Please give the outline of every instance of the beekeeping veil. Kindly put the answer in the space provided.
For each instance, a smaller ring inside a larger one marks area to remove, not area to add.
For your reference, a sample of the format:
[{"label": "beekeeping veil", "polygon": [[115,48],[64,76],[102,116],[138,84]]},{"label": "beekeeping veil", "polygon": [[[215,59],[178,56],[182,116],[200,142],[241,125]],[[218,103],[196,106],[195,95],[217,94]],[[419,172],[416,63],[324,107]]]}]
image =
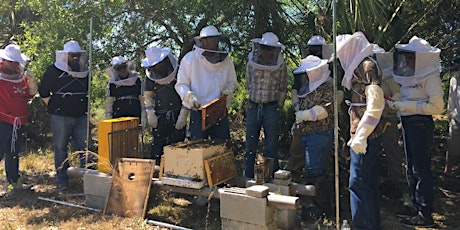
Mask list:
[{"label": "beekeeping veil", "polygon": [[330,72],[328,68],[327,59],[321,59],[316,56],[310,55],[301,60],[301,65],[296,69],[293,72],[295,80],[301,82],[301,86],[298,92],[298,97],[301,98],[307,96],[311,92],[312,92],[327,80],[330,76]]},{"label": "beekeeping veil", "polygon": [[342,85],[346,87],[350,91],[352,83],[351,81],[355,70],[364,59],[365,58],[373,54],[373,45],[369,43],[367,39],[362,32],[355,32],[353,35],[347,34],[337,36],[336,40],[337,48],[337,56],[340,61],[341,65],[345,72],[344,76],[342,80]]},{"label": "beekeeping veil", "polygon": [[228,55],[231,51],[231,44],[228,36],[222,34],[218,32],[217,28],[211,25],[203,28],[200,32],[200,35],[194,38],[195,42],[194,48],[202,55],[206,58],[207,61],[213,64],[219,63],[225,60]]},{"label": "beekeeping veil", "polygon": [[18,62],[19,64],[17,71],[13,73],[9,73],[2,71],[0,73],[0,79],[3,79],[8,81],[17,83],[22,81],[24,77],[25,65],[30,59],[30,58],[20,52],[20,47],[14,44],[8,44],[4,49],[0,49],[0,65],[5,60],[7,60],[13,62]]},{"label": "beekeeping veil", "polygon": [[56,60],[54,64],[57,68],[61,70],[66,72],[73,77],[80,78],[87,77],[88,73],[88,53],[86,50],[82,50],[78,42],[73,40],[65,43],[63,50],[56,51]]},{"label": "beekeeping veil", "polygon": [[253,46],[251,51],[248,56],[249,64],[258,69],[267,70],[273,70],[277,69],[281,66],[283,62],[282,55],[282,50],[284,49],[284,45],[280,43],[278,38],[273,32],[268,32],[263,34],[262,38],[256,38],[252,40]]},{"label": "beekeeping veil", "polygon": [[168,84],[175,79],[178,67],[177,59],[173,55],[170,48],[158,48],[153,46],[149,46],[145,52],[146,56],[141,63],[141,67],[146,68],[146,76],[151,80],[159,84]]},{"label": "beekeeping veil", "polygon": [[397,82],[403,86],[412,86],[416,85],[432,74],[440,71],[439,70],[440,64],[439,59],[440,53],[440,49],[433,47],[425,40],[415,36],[410,39],[409,44],[404,44],[396,45],[394,55],[393,75],[396,82]]},{"label": "beekeeping veil", "polygon": [[329,44],[327,44],[325,40],[322,36],[316,35],[315,35],[311,37],[307,43],[307,45],[305,48],[305,54],[304,56],[312,55],[316,56],[320,58],[329,59],[333,52],[333,46]]},{"label": "beekeeping veil", "polygon": [[382,48],[375,44],[374,45],[374,51],[376,59],[377,62],[382,72],[382,79],[389,78],[387,77],[392,77],[393,69],[393,53],[391,52],[387,52]]},{"label": "beekeeping veil", "polygon": [[[118,86],[130,86],[135,85],[136,82],[139,77],[139,73],[135,71],[135,64],[131,61],[126,60],[123,56],[116,56],[111,59],[111,65],[110,67],[106,69],[106,73],[108,73],[110,77],[109,79],[109,83],[112,83]],[[122,76],[121,73],[126,74],[125,76]]]}]

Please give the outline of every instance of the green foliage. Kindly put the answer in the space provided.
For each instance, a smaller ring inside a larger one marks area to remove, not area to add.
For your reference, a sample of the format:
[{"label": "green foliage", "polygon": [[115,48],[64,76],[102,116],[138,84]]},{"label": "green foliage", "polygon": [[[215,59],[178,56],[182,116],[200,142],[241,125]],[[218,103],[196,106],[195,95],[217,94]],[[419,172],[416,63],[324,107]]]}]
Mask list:
[{"label": "green foliage", "polygon": [[[247,1],[182,0],[168,1],[159,0],[154,2],[146,0],[133,1],[117,0],[79,1],[71,0],[30,0],[26,1],[6,0],[0,3],[0,45],[13,35],[25,53],[34,59],[28,67],[36,74],[38,83],[46,67],[54,62],[56,50],[60,50],[65,42],[70,39],[78,40],[83,49],[92,50],[91,63],[92,76],[91,101],[91,112],[96,120],[103,116],[104,95],[107,78],[103,72],[112,56],[123,55],[139,64],[144,55],[145,47],[152,43],[159,46],[172,48],[174,54],[180,59],[193,47],[193,39],[203,27],[212,24],[229,36],[234,48],[231,57],[234,62],[239,82],[229,112],[233,115],[243,114],[248,96],[244,84],[247,55],[251,49],[251,39],[259,37],[266,31],[273,31],[285,46],[285,59],[290,72],[300,61],[300,50],[312,35],[317,34],[325,37],[328,42],[332,42],[332,1],[289,1],[285,0]],[[395,44],[407,42],[414,35],[427,39],[433,45],[442,49],[441,58],[444,69],[448,69],[452,58],[460,53],[457,40],[460,36],[460,2],[451,0],[431,0],[409,1],[369,0],[371,1],[336,1],[337,23],[338,33],[352,33],[359,30],[364,32],[371,42],[376,43],[387,50],[391,50]],[[282,125],[289,126],[292,113],[283,108]],[[34,116],[33,120],[42,127],[46,126],[47,118]],[[33,113],[46,111],[41,105],[31,103]],[[288,134],[283,127],[281,140],[287,140]],[[443,76],[444,90],[449,79]]]}]

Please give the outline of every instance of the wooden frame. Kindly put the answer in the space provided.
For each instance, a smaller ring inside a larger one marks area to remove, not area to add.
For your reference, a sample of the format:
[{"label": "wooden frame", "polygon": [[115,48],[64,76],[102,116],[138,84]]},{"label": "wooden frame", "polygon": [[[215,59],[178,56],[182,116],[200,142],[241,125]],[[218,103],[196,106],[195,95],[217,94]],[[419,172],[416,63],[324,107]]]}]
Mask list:
[{"label": "wooden frame", "polygon": [[227,113],[227,95],[223,95],[207,104],[202,107],[202,131],[205,131],[217,123],[225,117]]}]

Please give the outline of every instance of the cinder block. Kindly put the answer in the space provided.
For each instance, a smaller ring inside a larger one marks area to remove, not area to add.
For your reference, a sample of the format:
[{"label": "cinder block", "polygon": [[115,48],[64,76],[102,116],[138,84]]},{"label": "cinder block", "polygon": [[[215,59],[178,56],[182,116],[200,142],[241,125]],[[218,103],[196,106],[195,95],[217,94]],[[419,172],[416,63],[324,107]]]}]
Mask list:
[{"label": "cinder block", "polygon": [[92,208],[103,209],[105,205],[106,198],[108,194],[111,187],[112,180],[112,176],[108,174],[104,173],[96,172],[96,173],[93,172],[89,173],[85,173],[83,177],[83,181],[85,198],[85,205]]},{"label": "cinder block", "polygon": [[296,216],[297,210],[281,209],[275,209],[275,220],[277,228],[278,229],[294,229],[294,228],[296,224]]},{"label": "cinder block", "polygon": [[238,221],[239,220],[235,220],[223,218],[221,219],[222,225],[222,230],[269,230],[273,230],[277,229],[275,223],[273,222],[263,225],[256,224]]},{"label": "cinder block", "polygon": [[289,186],[291,184],[291,180],[293,179],[290,178],[288,179],[274,179],[274,184],[282,186]]},{"label": "cinder block", "polygon": [[293,178],[291,176],[291,172],[287,170],[279,170],[274,173],[274,177],[275,179],[279,179],[286,180],[284,179],[289,179]]},{"label": "cinder block", "polygon": [[274,221],[274,208],[267,205],[268,203],[267,198],[261,198],[251,197],[244,194],[231,192],[224,189],[219,190],[220,194],[220,202],[221,206],[220,211],[221,217],[233,220],[259,225],[266,225]]},{"label": "cinder block", "polygon": [[255,185],[246,189],[246,195],[253,197],[261,198],[266,197],[267,197],[269,192],[269,188],[267,186],[259,185]]},{"label": "cinder block", "polygon": [[264,185],[268,187],[270,192],[273,193],[280,195],[291,195],[290,192],[290,188],[287,186],[278,185],[271,183],[267,183]]}]

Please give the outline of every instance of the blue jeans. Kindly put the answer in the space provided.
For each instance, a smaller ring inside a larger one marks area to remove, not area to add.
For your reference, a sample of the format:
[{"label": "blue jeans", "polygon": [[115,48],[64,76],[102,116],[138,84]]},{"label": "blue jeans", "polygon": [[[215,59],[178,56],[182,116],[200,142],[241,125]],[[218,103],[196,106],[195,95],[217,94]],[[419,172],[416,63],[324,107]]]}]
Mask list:
[{"label": "blue jeans", "polygon": [[207,130],[203,132],[201,128],[202,128],[202,111],[200,110],[196,111],[192,110],[190,112],[190,126],[191,138],[192,140],[201,139],[208,139],[209,136],[214,140],[220,139],[221,140],[230,140],[230,133],[229,128],[228,117],[226,116],[221,120],[213,126]]},{"label": "blue jeans", "polygon": [[[84,151],[86,148],[87,120],[87,116],[85,115],[78,117],[62,116],[60,115],[50,114],[50,124],[53,135],[54,157],[55,168],[57,172],[57,184],[63,186],[68,186],[68,180],[67,169],[69,168],[68,147],[70,140],[72,140],[74,149],[78,151]],[[84,167],[86,162],[85,153],[79,153],[80,163],[80,167]],[[92,140],[90,137],[88,146],[92,146]]]},{"label": "blue jeans", "polygon": [[150,158],[155,159],[158,166],[161,160],[161,156],[163,155],[164,151],[164,146],[182,141],[184,141],[185,137],[185,131],[186,131],[185,127],[179,130],[178,131],[175,127],[178,115],[178,112],[169,112],[165,113],[158,113],[158,123],[157,128],[152,129],[152,134],[153,138],[151,151],[150,154]]},{"label": "blue jeans", "polygon": [[407,174],[410,190],[414,205],[426,216],[432,215],[433,209],[433,202],[434,198],[433,191],[433,183],[431,167],[431,155],[433,143],[434,127],[434,123],[431,116],[423,115],[414,115],[412,116],[405,116],[401,117],[407,164]]},{"label": "blue jeans", "polygon": [[307,177],[312,178],[321,176],[325,174],[325,170],[328,157],[332,152],[331,151],[333,144],[334,135],[333,130],[327,130],[323,131],[320,131],[301,136],[302,143],[302,147],[304,151],[305,157],[305,172]]},{"label": "blue jeans", "polygon": [[12,149],[12,141],[13,125],[2,121],[0,121],[0,161],[5,157],[5,168],[7,180],[10,184],[16,183],[19,178],[19,153],[23,144],[25,139],[24,136],[24,126],[21,126],[16,130],[17,134],[17,138],[14,143],[14,149]]},{"label": "blue jeans", "polygon": [[274,102],[259,104],[249,101],[249,106],[246,115],[246,152],[244,162],[244,176],[248,178],[254,178],[254,170],[255,158],[258,151],[258,144],[261,128],[263,127],[265,139],[265,149],[264,158],[272,158],[274,161],[273,168],[273,172],[279,169],[278,156],[278,131],[279,109],[276,101]]},{"label": "blue jeans", "polygon": [[350,147],[350,176],[349,181],[350,201],[351,213],[355,229],[368,229],[370,230],[381,229],[380,223],[379,178],[379,156],[382,151],[380,143],[381,143],[380,137],[372,139],[368,139],[368,145],[366,154],[356,154]]}]

